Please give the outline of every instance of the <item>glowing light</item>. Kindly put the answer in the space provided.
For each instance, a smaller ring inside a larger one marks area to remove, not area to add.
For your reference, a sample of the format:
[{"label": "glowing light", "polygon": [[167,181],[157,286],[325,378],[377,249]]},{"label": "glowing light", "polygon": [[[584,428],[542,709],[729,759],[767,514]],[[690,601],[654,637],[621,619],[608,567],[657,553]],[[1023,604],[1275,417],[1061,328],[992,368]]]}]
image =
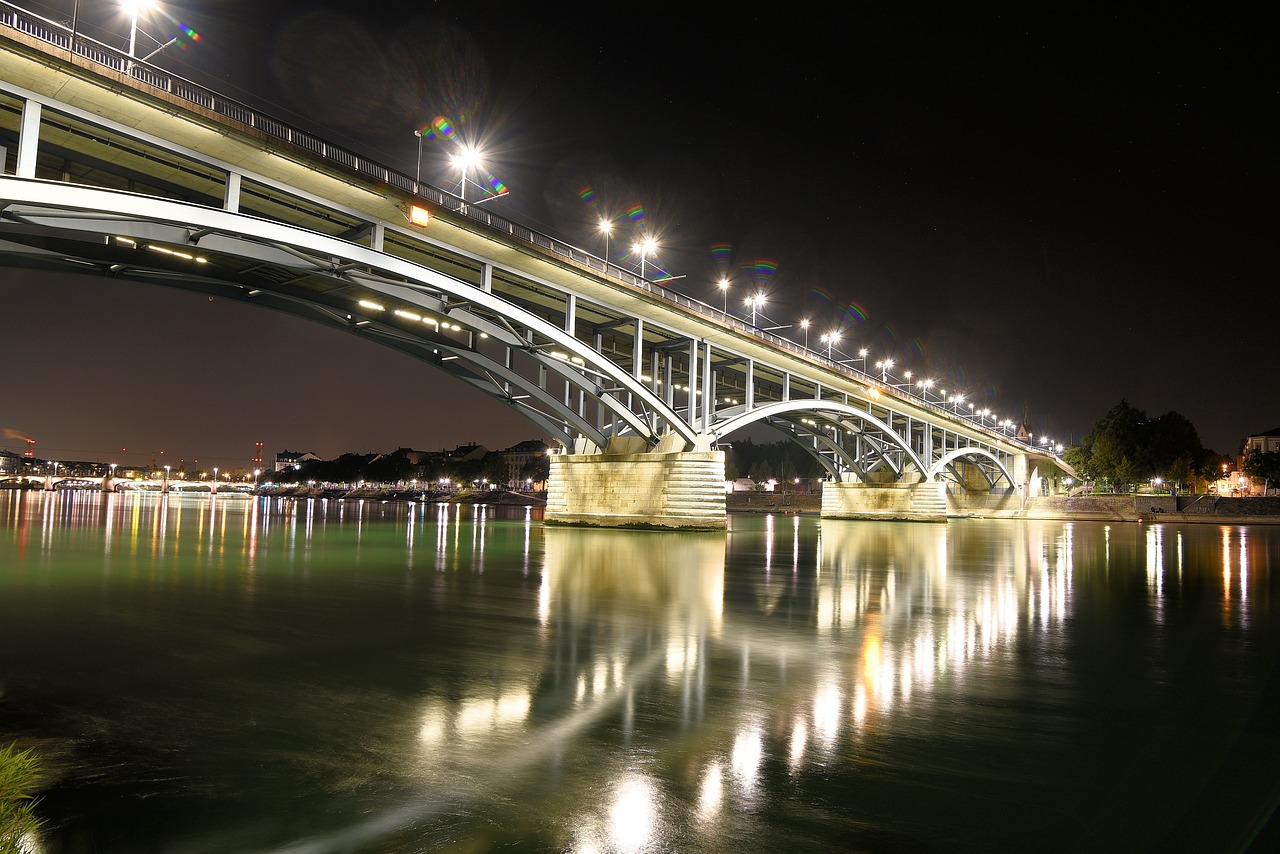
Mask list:
[{"label": "glowing light", "polygon": [[615,793],[614,800],[609,812],[609,837],[616,850],[628,852],[645,850],[652,840],[657,816],[654,787],[649,780],[639,777],[633,777],[622,782]]},{"label": "glowing light", "polygon": [[700,787],[698,815],[704,821],[713,817],[719,812],[723,799],[723,770],[720,762],[714,762],[707,770]]}]

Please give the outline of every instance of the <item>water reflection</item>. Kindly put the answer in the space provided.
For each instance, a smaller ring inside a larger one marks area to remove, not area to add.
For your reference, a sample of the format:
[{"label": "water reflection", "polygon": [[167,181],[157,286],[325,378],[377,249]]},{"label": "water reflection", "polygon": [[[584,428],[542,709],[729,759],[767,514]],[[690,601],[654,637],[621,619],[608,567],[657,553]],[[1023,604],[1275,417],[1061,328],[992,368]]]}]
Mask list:
[{"label": "water reflection", "polygon": [[[1146,768],[1150,755],[1125,753],[1171,727],[1162,716],[1184,707],[1197,732],[1240,732],[1230,721],[1270,670],[1266,639],[1275,584],[1266,567],[1280,537],[1268,529],[1016,522],[886,523],[766,515],[734,518],[727,534],[548,528],[527,508],[115,495],[0,495],[0,646],[5,684],[0,727],[49,750],[53,778],[44,803],[57,812],[44,854],[73,850],[65,840],[92,838],[98,851],[162,849],[183,838],[192,850],[365,851],[524,847],[571,851],[874,849],[884,834],[906,834],[902,849],[950,850],[958,837],[985,851],[1048,848],[1045,827],[1075,828],[1095,803],[1121,803],[1134,780],[1112,774],[1116,761]],[[1150,800],[1180,806],[1205,785],[1164,772]],[[1189,612],[1210,615],[1215,634],[1190,636]],[[999,801],[1027,807],[995,818],[978,806]],[[1221,667],[1235,673],[1235,700],[1219,684]],[[1119,831],[1131,817],[1121,813],[1093,824]],[[1178,745],[1177,758],[1193,758],[1203,738]],[[1219,767],[1208,748],[1191,767]],[[1186,672],[1188,659],[1213,666]]]}]

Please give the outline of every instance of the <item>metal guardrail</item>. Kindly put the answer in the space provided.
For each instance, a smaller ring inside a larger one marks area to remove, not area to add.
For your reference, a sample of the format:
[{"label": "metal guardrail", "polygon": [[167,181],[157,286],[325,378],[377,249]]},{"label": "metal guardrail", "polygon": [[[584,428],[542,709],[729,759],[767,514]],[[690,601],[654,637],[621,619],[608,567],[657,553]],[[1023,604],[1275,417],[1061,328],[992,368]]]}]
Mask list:
[{"label": "metal guardrail", "polygon": [[[572,245],[495,214],[450,193],[292,127],[253,108],[77,32],[67,26],[38,16],[5,0],[0,0],[0,22],[33,38],[85,58],[138,81],[299,148],[363,176],[394,187],[503,234],[561,255],[604,275],[713,320],[893,396],[910,396],[914,405],[921,405],[964,424],[966,416],[957,415],[913,392],[906,393],[864,371],[854,369],[795,342],[760,329],[706,303],[678,294]],[[1036,451],[1033,444],[977,424],[967,425]]]}]

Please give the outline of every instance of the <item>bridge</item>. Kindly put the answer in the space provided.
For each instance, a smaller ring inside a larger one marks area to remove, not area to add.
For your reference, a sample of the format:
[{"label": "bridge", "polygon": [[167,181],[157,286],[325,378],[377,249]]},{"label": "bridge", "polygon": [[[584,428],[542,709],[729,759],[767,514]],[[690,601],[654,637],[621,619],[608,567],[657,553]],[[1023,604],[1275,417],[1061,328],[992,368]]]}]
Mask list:
[{"label": "bridge", "polygon": [[113,475],[59,475],[51,474],[29,474],[0,477],[0,484],[39,485],[47,492],[55,492],[61,490],[82,490],[108,492],[154,492],[164,494],[179,493],[230,494],[252,495],[255,490],[255,485],[228,481],[188,480],[177,478],[118,478]]},{"label": "bridge", "polygon": [[653,283],[642,276],[300,130],[54,22],[0,1],[0,264],[159,284],[289,313],[403,352],[505,404],[555,442],[546,517],[551,523],[720,529],[725,526],[723,442],[752,425],[769,425],[803,448],[824,470],[823,516],[941,520],[958,501],[1016,515],[1037,495],[1060,489],[1069,470],[1053,447],[938,398],[887,373],[868,373]]}]

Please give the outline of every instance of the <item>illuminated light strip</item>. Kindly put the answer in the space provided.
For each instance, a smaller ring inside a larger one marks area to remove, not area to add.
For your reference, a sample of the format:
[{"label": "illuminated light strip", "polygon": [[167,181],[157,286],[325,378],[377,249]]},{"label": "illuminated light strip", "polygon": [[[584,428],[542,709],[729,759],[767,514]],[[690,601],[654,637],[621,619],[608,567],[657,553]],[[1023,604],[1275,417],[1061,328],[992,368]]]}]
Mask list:
[{"label": "illuminated light strip", "polygon": [[398,309],[393,313],[397,316],[414,321],[421,321],[423,320],[422,316],[415,313]]},{"label": "illuminated light strip", "polygon": [[385,309],[382,305],[366,300],[357,301],[359,306],[367,309],[381,311],[385,311]]},{"label": "illuminated light strip", "polygon": [[154,245],[147,245],[146,249],[171,256],[199,263],[207,263],[206,259],[202,257],[194,256],[192,254],[163,247]]}]

